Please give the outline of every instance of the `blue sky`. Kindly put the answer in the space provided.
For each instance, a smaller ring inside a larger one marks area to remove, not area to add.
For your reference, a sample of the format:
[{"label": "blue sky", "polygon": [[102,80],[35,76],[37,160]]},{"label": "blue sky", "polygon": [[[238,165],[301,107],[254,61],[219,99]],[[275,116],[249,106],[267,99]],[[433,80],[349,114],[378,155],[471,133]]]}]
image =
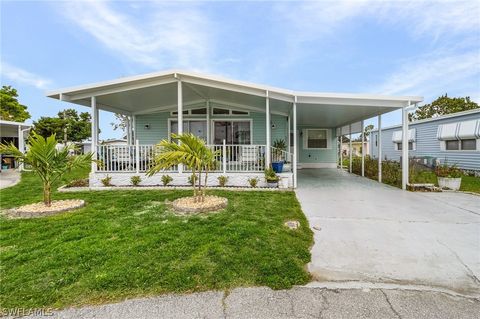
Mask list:
[{"label": "blue sky", "polygon": [[[163,2],[17,1],[1,1],[1,85],[13,85],[20,92],[20,101],[28,106],[33,119],[55,115],[58,111],[74,105],[46,98],[44,93],[48,90],[172,68],[180,68],[296,90],[328,92],[351,92],[402,95],[422,95],[427,103],[446,92],[451,96],[469,96],[480,103],[480,2],[476,1],[390,1],[244,2],[191,2]],[[113,119],[112,114],[101,112],[101,138],[117,137],[121,134],[112,130],[109,124]],[[398,124],[401,120],[398,111],[384,117],[384,125]],[[74,107],[87,112],[88,108]]]}]

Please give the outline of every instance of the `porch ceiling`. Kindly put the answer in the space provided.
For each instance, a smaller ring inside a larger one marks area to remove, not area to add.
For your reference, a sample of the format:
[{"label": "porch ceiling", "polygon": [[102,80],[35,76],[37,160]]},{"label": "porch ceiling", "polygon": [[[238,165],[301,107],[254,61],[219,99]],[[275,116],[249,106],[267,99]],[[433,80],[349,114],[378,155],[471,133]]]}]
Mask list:
[{"label": "porch ceiling", "polygon": [[299,125],[310,125],[326,127],[336,127],[397,109],[407,105],[409,101],[415,103],[422,101],[422,97],[402,97],[370,95],[298,92],[210,76],[180,71],[167,71],[83,86],[49,92],[46,96],[90,107],[90,97],[96,96],[97,105],[99,109],[124,114],[146,114],[177,108],[177,80],[181,80],[183,84],[183,102],[185,106],[209,100],[212,102],[261,111],[265,111],[265,99],[268,94],[270,100],[270,109],[272,113],[290,114],[292,110],[292,104],[297,97],[297,112]]}]

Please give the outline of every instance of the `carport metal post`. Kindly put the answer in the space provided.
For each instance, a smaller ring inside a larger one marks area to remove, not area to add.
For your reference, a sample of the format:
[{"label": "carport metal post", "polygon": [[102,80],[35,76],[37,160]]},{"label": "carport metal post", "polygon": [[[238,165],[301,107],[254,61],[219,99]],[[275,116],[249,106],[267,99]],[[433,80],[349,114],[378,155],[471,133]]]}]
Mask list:
[{"label": "carport metal post", "polygon": [[409,139],[408,134],[409,136],[408,125],[408,110],[410,107],[410,100],[407,107],[402,108],[402,190],[406,190],[409,179]]},{"label": "carport metal post", "polygon": [[271,147],[271,129],[270,110],[269,97],[269,93],[270,92],[266,91],[266,140],[265,161],[265,168],[269,168],[271,159],[270,155]]},{"label": "carport metal post", "polygon": [[297,188],[297,175],[298,177],[297,170],[297,98],[295,95],[294,99],[293,108],[293,157],[293,178],[294,188]]},{"label": "carport metal post", "polygon": [[362,120],[361,123],[361,129],[362,141],[361,164],[361,175],[364,176],[365,176],[365,143],[364,120]]},{"label": "carport metal post", "polygon": [[[98,134],[99,114],[96,101],[96,97],[92,95],[91,100],[91,118],[92,122],[91,129],[91,146],[92,144],[91,150],[93,154],[93,159],[96,160],[97,158],[98,138]],[[92,161],[91,166],[91,170],[93,173],[97,171],[97,165],[96,161]]]},{"label": "carport metal post", "polygon": [[[20,153],[25,154],[24,137],[24,130],[22,129],[22,125],[18,125],[17,127],[18,131],[18,149],[22,152]],[[18,166],[19,171],[23,171],[24,164],[21,162],[20,163]]]},{"label": "carport metal post", "polygon": [[[182,87],[182,83],[180,79],[178,79],[177,86],[177,121],[178,125],[177,126],[177,131],[179,135],[183,134],[183,98]],[[178,171],[180,174],[183,173],[183,165],[181,164],[179,165],[178,166]]]},{"label": "carport metal post", "polygon": [[349,172],[352,173],[352,126],[350,123],[349,128]]},{"label": "carport metal post", "polygon": [[340,135],[339,139],[340,139],[340,166],[342,172],[343,170],[343,152],[342,148],[343,144],[343,135]]},{"label": "carport metal post", "polygon": [[378,150],[377,148],[378,154],[378,182],[382,183],[382,129],[381,124],[382,126],[381,119],[381,115],[378,115],[378,127],[377,140],[377,144]]}]

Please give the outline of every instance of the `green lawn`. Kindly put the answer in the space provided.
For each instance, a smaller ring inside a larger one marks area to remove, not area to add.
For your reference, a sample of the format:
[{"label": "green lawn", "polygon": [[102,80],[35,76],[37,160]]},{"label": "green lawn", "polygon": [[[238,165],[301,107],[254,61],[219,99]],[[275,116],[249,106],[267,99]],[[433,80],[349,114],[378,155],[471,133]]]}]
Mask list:
[{"label": "green lawn", "polygon": [[461,189],[459,190],[464,191],[478,193],[480,194],[480,177],[468,176],[463,176],[462,179]]},{"label": "green lawn", "polygon": [[[0,303],[4,308],[21,307],[62,307],[111,301],[127,297],[151,295],[172,292],[185,292],[232,288],[240,286],[266,285],[275,288],[286,288],[309,281],[309,275],[305,268],[310,259],[309,247],[313,244],[312,233],[293,192],[239,192],[211,191],[229,199],[229,206],[225,211],[207,216],[179,217],[167,212],[164,201],[188,195],[189,191],[149,191],[112,191],[54,194],[54,199],[80,198],[87,201],[86,207],[76,211],[45,218],[22,220],[8,220],[0,217],[0,262],[1,266]],[[41,186],[37,178],[25,172],[19,185],[0,191],[1,209],[12,207],[41,200]],[[288,218],[301,221],[301,228],[296,231],[289,230],[282,225]],[[80,177],[86,172],[74,174]]]}]

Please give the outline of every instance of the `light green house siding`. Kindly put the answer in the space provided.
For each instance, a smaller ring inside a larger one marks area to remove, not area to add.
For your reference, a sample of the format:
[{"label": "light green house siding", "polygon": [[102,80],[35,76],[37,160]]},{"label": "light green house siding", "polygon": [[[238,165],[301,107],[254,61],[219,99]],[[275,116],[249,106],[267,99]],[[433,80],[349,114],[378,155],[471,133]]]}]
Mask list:
[{"label": "light green house siding", "polygon": [[[168,136],[168,119],[170,116],[170,112],[164,112],[162,113],[157,113],[145,115],[137,115],[135,124],[136,130],[136,139],[138,139],[140,144],[155,144],[164,139]],[[150,126],[147,130],[146,125]]]},{"label": "light green house siding", "polygon": [[[137,115],[135,125],[137,132],[136,138],[138,139],[140,144],[155,144],[168,137],[168,127],[169,119],[177,118],[169,112],[161,112],[163,113],[158,113],[142,115]],[[266,122],[265,113],[251,112],[249,115],[235,116],[210,115],[210,121],[226,119],[239,120],[252,120],[252,144],[265,145],[266,143],[266,130],[265,128]],[[287,126],[287,117],[279,115],[271,115],[271,123],[275,126],[271,130],[271,137],[272,143],[277,139],[284,139],[286,142],[288,137]],[[188,116],[184,115],[184,120],[189,119],[200,118],[205,119],[206,115],[196,116]],[[148,129],[144,126],[149,125]]]},{"label": "light green house siding", "polygon": [[312,163],[336,163],[338,148],[336,141],[334,129],[328,129],[330,132],[329,140],[330,140],[329,149],[306,149],[306,145],[304,145],[304,134],[306,129],[317,129],[317,127],[311,127],[303,126],[299,128],[299,134],[297,134],[298,138],[297,142],[299,147],[298,148],[299,152],[298,157],[298,162],[311,164]]}]

